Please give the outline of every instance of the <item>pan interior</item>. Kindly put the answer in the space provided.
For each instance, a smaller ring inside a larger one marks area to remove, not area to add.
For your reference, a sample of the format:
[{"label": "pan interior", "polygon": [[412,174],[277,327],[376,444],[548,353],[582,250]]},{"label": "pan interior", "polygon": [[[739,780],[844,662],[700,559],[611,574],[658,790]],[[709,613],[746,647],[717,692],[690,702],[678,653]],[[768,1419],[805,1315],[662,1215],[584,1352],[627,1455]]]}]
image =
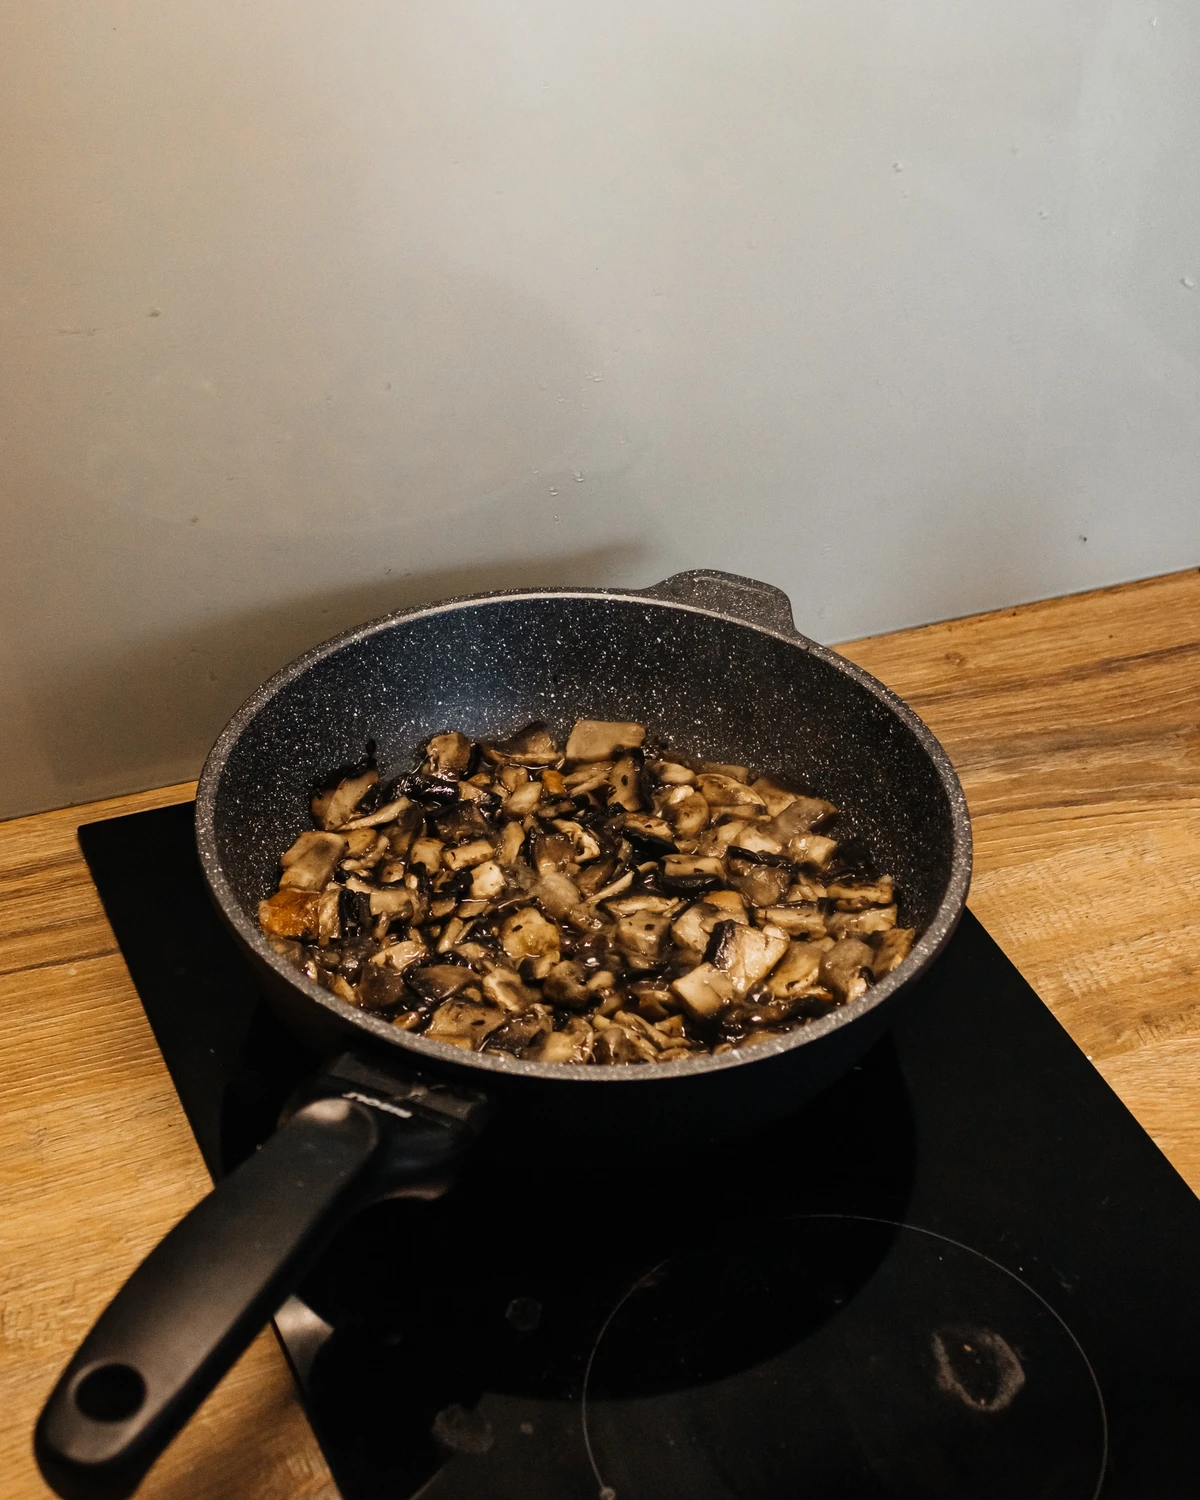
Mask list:
[{"label": "pan interior", "polygon": [[835,802],[844,812],[838,835],[860,837],[879,868],[894,873],[901,893],[901,922],[923,928],[933,917],[948,885],[954,846],[953,816],[947,791],[918,733],[856,678],[801,645],[734,621],[677,606],[621,597],[554,595],[498,598],[432,610],[363,628],[267,685],[240,713],[214,757],[213,846],[241,910],[253,924],[257,902],[275,889],[279,855],[310,822],[309,790],[333,768],[359,759],[373,740],[382,772],[410,768],[414,751],[435,733],[457,727],[472,737],[499,738],[533,719],[543,719],[561,739],[577,717],[638,721],[682,752],[794,778]]}]

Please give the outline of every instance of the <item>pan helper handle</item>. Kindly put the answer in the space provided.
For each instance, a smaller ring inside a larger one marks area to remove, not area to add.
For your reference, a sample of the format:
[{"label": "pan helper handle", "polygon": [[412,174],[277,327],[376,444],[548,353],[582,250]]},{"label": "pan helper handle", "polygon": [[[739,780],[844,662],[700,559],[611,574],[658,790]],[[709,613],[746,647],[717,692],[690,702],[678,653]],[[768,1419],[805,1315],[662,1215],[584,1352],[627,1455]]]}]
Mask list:
[{"label": "pan helper handle", "polygon": [[386,1195],[427,1195],[444,1189],[487,1112],[484,1097],[383,1072],[353,1057],[345,1057],[309,1085],[276,1134],[201,1201],[140,1264],[98,1320],[52,1391],[36,1427],[35,1450],[44,1478],[64,1500],[104,1500],[131,1495],[151,1465],[302,1278],[334,1231],[364,1203]]}]

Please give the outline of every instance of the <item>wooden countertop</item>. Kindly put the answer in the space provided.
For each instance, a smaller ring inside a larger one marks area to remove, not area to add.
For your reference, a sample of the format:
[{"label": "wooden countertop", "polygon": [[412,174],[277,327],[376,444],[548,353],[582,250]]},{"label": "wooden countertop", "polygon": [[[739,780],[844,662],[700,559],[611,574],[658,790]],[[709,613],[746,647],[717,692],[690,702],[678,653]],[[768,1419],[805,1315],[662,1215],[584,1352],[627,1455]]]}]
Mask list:
[{"label": "wooden countertop", "polygon": [[[1195,1190],[1200,1185],[1200,570],[855,642],[841,648],[910,701],[947,746],[965,785],[974,820],[977,860],[970,905]],[[10,1500],[47,1496],[31,1458],[30,1434],[40,1403],[81,1336],[128,1271],[208,1187],[207,1175],[74,841],[79,823],[187,799],[194,790],[187,784],[0,824],[0,1399],[0,1473]],[[296,1401],[281,1353],[269,1332],[259,1338],[150,1475],[140,1494],[159,1500],[333,1500],[336,1492]]]}]

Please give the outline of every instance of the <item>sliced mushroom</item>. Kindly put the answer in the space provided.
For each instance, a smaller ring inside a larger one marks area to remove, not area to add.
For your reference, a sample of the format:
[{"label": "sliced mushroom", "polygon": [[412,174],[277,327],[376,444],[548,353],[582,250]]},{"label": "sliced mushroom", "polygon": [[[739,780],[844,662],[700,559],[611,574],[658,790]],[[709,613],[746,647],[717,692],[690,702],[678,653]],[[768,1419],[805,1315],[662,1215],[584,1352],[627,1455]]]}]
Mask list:
[{"label": "sliced mushroom", "polygon": [[278,890],[271,898],[259,902],[258,919],[263,931],[275,937],[308,940],[316,940],[319,930],[320,893],[291,889]]},{"label": "sliced mushroom", "polygon": [[820,869],[826,866],[837,848],[836,841],[818,834],[809,833],[788,839],[787,852],[797,863],[810,865]]},{"label": "sliced mushroom", "polygon": [[825,919],[816,903],[796,902],[766,908],[761,911],[762,920],[773,924],[793,937],[819,938],[826,935]]},{"label": "sliced mushroom", "polygon": [[495,859],[489,859],[474,868],[470,888],[471,899],[478,901],[489,901],[501,895],[506,888],[506,880],[502,869]]},{"label": "sliced mushroom", "polygon": [[894,900],[894,881],[890,875],[885,875],[868,885],[834,880],[829,883],[826,892],[829,898],[837,902],[840,911],[851,912],[861,911],[870,906],[887,906]]},{"label": "sliced mushroom", "polygon": [[537,1062],[572,1063],[584,1063],[592,1055],[595,1043],[595,1034],[589,1026],[576,1030],[566,1030],[549,1033],[529,1055]]},{"label": "sliced mushroom", "polygon": [[380,949],[369,961],[372,966],[388,966],[400,972],[429,958],[426,943],[418,939],[406,939],[388,945]]},{"label": "sliced mushroom", "polygon": [[495,850],[489,840],[481,839],[445,850],[442,856],[442,862],[447,869],[456,872],[467,869],[471,869],[493,859]]},{"label": "sliced mushroom", "polygon": [[342,825],[343,832],[379,827],[393,822],[400,818],[408,808],[414,806],[408,797],[400,797],[371,813],[354,818]]},{"label": "sliced mushroom", "polygon": [[811,832],[816,825],[837,811],[835,805],[823,799],[818,798],[798,796],[771,819],[770,831],[785,843],[791,838]]},{"label": "sliced mushroom", "polygon": [[552,824],[559,832],[570,840],[572,848],[574,861],[581,864],[596,859],[601,854],[601,846],[595,835],[576,821],[564,819],[555,819]]},{"label": "sliced mushroom", "polygon": [[747,827],[741,832],[736,841],[735,847],[750,853],[782,854],[783,847],[779,840],[757,828]]},{"label": "sliced mushroom", "polygon": [[581,897],[579,890],[571,879],[559,871],[547,870],[530,893],[550,916],[561,919],[580,904]]},{"label": "sliced mushroom", "polygon": [[790,882],[790,873],[786,867],[735,860],[730,861],[729,883],[752,904],[759,907],[779,905]]},{"label": "sliced mushroom", "polygon": [[789,940],[785,933],[768,928],[758,928],[730,921],[719,924],[714,930],[710,946],[710,960],[714,967],[727,975],[732,985],[734,997],[739,999],[743,997],[766,977],[789,949]]},{"label": "sliced mushroom", "polygon": [[357,1003],[367,1010],[383,1010],[407,1002],[412,1004],[413,996],[402,975],[393,969],[378,967],[368,964],[355,990]]},{"label": "sliced mushroom", "polygon": [[716,924],[729,920],[744,923],[748,920],[744,908],[732,909],[724,904],[718,904],[706,898],[688,908],[674,923],[672,930],[676,942],[683,948],[704,953]]},{"label": "sliced mushroom", "polygon": [[[525,1015],[506,1019],[503,1025],[493,1031],[487,1036],[483,1050],[508,1052],[519,1057],[535,1055],[537,1048],[551,1032],[553,1023],[549,1016],[530,1013]],[[575,1061],[574,1057],[566,1057],[563,1061]]]},{"label": "sliced mushroom", "polygon": [[743,782],[724,774],[705,773],[697,777],[696,786],[711,807],[719,806],[765,808],[764,799]]},{"label": "sliced mushroom", "polygon": [[814,943],[793,941],[767,981],[767,989],[773,997],[780,998],[801,996],[810,993],[817,984],[821,961],[826,947]]},{"label": "sliced mushroom", "polygon": [[421,769],[428,774],[456,779],[466,775],[470,764],[472,749],[470,740],[461,732],[453,731],[432,737],[426,747],[426,759]]},{"label": "sliced mushroom", "polygon": [[669,890],[687,893],[694,893],[718,887],[724,878],[724,866],[719,858],[687,855],[667,855],[662,862],[662,882]]},{"label": "sliced mushroom", "polygon": [[629,756],[624,756],[614,764],[607,778],[611,790],[609,800],[611,805],[617,805],[631,812],[640,811],[644,805],[641,789],[641,766],[639,760]]},{"label": "sliced mushroom", "polygon": [[704,963],[674,981],[670,987],[681,1001],[687,1014],[700,1023],[711,1020],[723,1012],[733,1000],[733,984],[729,975],[719,970],[709,963]]},{"label": "sliced mushroom", "polygon": [[550,922],[533,906],[521,908],[505,921],[500,931],[500,940],[505,952],[517,963],[526,958],[534,958],[558,953],[560,945],[559,929]]},{"label": "sliced mushroom", "polygon": [[675,849],[673,829],[665,820],[646,813],[626,813],[621,820],[621,826],[629,838],[653,845],[660,845],[665,853]]},{"label": "sliced mushroom", "polygon": [[896,926],[897,909],[894,905],[886,907],[872,907],[860,911],[836,912],[829,917],[827,924],[829,933],[836,938],[851,936],[862,936],[884,932]]},{"label": "sliced mushroom", "polygon": [[338,834],[314,831],[301,834],[281,858],[284,873],[280,880],[280,888],[313,891],[321,890],[331,879],[338,863],[347,849],[347,840]]},{"label": "sliced mushroom", "polygon": [[566,745],[565,758],[570,762],[615,760],[623,751],[637,749],[643,744],[646,734],[646,727],[637,723],[580,719],[573,726]]},{"label": "sliced mushroom", "polygon": [[419,898],[413,891],[404,886],[385,889],[365,888],[364,894],[368,894],[371,914],[377,917],[386,916],[390,919],[398,919],[408,922],[419,920]]},{"label": "sliced mushroom", "polygon": [[543,722],[533,722],[517,732],[506,740],[491,748],[495,758],[527,766],[551,766],[561,758],[561,752]]},{"label": "sliced mushroom", "polygon": [[631,985],[629,992],[639,1014],[652,1021],[660,1021],[668,1019],[677,1009],[679,1001],[670,988],[655,982],[643,981]]},{"label": "sliced mushroom", "polygon": [[642,911],[618,920],[615,936],[616,943],[630,967],[637,969],[656,968],[664,959],[670,924],[670,914]]},{"label": "sliced mushroom", "polygon": [[617,899],[609,899],[604,902],[605,908],[615,916],[621,918],[632,916],[641,913],[649,913],[673,915],[680,909],[682,903],[678,897],[663,895],[647,892],[639,892],[627,896],[623,895]]},{"label": "sliced mushroom", "polygon": [[449,1000],[434,1011],[424,1035],[468,1050],[479,1050],[488,1035],[506,1022],[505,1013],[490,1007],[463,1001]]},{"label": "sliced mushroom", "polygon": [[641,1062],[646,1060],[634,1032],[620,1025],[612,1024],[596,1035],[592,1050],[592,1057],[595,1062],[603,1065]]},{"label": "sliced mushroom", "polygon": [[790,791],[772,777],[762,776],[750,783],[751,787],[762,799],[769,814],[774,817],[797,800],[798,794]]},{"label": "sliced mushroom", "polygon": [[893,928],[880,934],[876,938],[871,966],[872,972],[877,979],[888,973],[907,957],[912,947],[915,936],[915,929]]},{"label": "sliced mushroom", "polygon": [[516,972],[503,968],[494,968],[482,979],[482,991],[485,998],[492,1004],[513,1015],[522,1015],[541,1000],[537,990],[524,984]]},{"label": "sliced mushroom", "polygon": [[573,796],[578,796],[608,785],[612,771],[612,763],[608,761],[583,764],[582,768],[563,778],[564,790]]},{"label": "sliced mushroom", "polygon": [[576,1010],[581,1009],[591,1001],[592,997],[586,985],[586,975],[582,964],[572,960],[563,960],[553,966],[543,981],[543,990],[548,1000]]},{"label": "sliced mushroom", "polygon": [[413,842],[409,857],[410,865],[425,869],[431,876],[440,869],[444,847],[440,840],[428,838],[420,838]]},{"label": "sliced mushroom", "polygon": [[504,826],[496,859],[503,868],[511,868],[516,862],[526,837],[524,828],[518,822],[508,822]]},{"label": "sliced mushroom", "polygon": [[542,782],[536,779],[527,781],[515,788],[508,796],[504,804],[504,814],[508,817],[522,817],[534,811],[542,797],[544,789]]},{"label": "sliced mushroom", "polygon": [[845,1002],[853,1001],[865,993],[874,955],[868,945],[858,938],[850,937],[835,943],[821,958],[819,973],[820,980]]},{"label": "sliced mushroom", "polygon": [[662,804],[660,811],[663,818],[670,823],[677,838],[693,838],[707,827],[710,815],[709,805],[701,793],[690,787],[675,787]]},{"label": "sliced mushroom", "polygon": [[652,763],[649,768],[653,776],[662,783],[668,785],[693,785],[696,779],[696,773],[684,764],[665,760],[661,760]]},{"label": "sliced mushroom", "polygon": [[333,830],[341,828],[355,813],[360,803],[370,790],[379,780],[378,772],[372,768],[360,774],[343,779],[333,788],[313,798],[312,807],[314,818],[323,830]]}]

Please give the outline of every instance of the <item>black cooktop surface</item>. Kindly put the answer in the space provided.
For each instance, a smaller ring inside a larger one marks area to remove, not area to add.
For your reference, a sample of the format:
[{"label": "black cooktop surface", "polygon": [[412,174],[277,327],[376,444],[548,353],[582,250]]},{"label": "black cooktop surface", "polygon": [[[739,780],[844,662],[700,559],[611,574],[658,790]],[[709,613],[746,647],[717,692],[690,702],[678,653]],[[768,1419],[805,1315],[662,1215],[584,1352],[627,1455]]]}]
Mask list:
[{"label": "black cooktop surface", "polygon": [[[276,1321],[311,1422],[346,1500],[831,1500],[835,1497],[1193,1498],[1200,1491],[1194,1425],[1200,1405],[1200,1204],[970,914],[891,1033],[849,1076],[786,1121],[738,1142],[687,1150],[572,1141],[501,1116],[493,1122],[454,1189],[438,1201],[380,1203],[344,1228]],[[220,1177],[264,1140],[288,1094],[315,1064],[281,1029],[208,901],[194,850],[190,804],[84,826],[79,840],[209,1170]]]}]

